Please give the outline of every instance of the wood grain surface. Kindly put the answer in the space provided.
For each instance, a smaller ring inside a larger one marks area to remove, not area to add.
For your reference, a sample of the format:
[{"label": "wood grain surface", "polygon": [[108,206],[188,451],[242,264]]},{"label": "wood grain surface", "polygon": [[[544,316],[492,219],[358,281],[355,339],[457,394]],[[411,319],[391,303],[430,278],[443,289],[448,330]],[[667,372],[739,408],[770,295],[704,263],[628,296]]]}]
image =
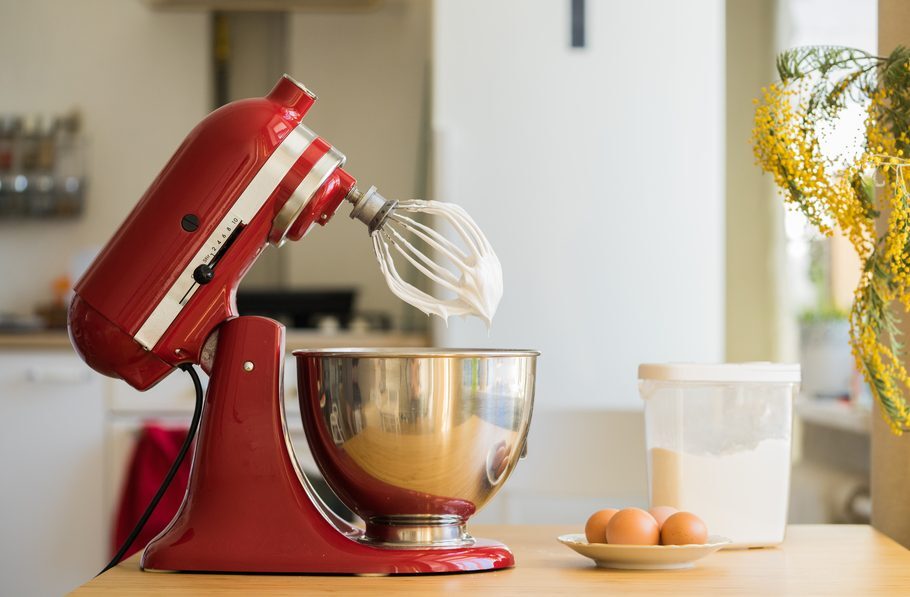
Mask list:
[{"label": "wood grain surface", "polygon": [[581,530],[562,526],[477,526],[472,529],[475,535],[499,539],[510,545],[516,555],[517,567],[502,571],[444,575],[381,577],[143,573],[138,568],[138,555],[74,591],[77,596],[194,595],[424,595],[434,594],[483,595],[555,595],[568,594],[708,596],[721,595],[825,595],[887,596],[910,595],[910,552],[874,529],[863,525],[791,525],[785,543],[779,548],[739,551],[722,551],[696,563],[694,569],[674,571],[621,571],[600,569],[556,541],[558,535]]},{"label": "wood grain surface", "polygon": [[[346,331],[340,331],[336,333],[325,333],[313,330],[288,329],[286,333],[286,351],[308,348],[370,347],[423,347],[429,345],[429,339],[426,334],[395,332],[375,332],[357,333]],[[72,351],[72,345],[65,330],[48,331],[13,333],[0,333],[0,350],[45,349],[60,349]]]}]

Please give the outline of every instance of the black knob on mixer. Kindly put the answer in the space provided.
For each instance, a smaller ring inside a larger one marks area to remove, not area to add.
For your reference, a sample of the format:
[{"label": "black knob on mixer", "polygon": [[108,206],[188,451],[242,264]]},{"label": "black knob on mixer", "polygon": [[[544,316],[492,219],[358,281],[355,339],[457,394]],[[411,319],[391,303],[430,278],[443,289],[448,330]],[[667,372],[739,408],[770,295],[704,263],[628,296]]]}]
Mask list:
[{"label": "black knob on mixer", "polygon": [[207,264],[202,264],[195,269],[193,273],[193,277],[196,282],[201,285],[207,284],[213,280],[215,273],[213,268]]}]

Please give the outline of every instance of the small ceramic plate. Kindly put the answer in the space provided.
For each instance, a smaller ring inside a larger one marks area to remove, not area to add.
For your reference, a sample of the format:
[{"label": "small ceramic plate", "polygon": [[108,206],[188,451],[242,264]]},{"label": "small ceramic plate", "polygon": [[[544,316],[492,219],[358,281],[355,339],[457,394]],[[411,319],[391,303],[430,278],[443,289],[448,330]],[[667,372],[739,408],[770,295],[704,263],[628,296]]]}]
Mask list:
[{"label": "small ceramic plate", "polygon": [[558,540],[580,554],[593,559],[598,567],[618,569],[651,570],[682,569],[693,567],[694,562],[718,550],[731,543],[730,539],[715,535],[709,536],[706,544],[655,546],[599,544],[588,542],[583,534],[570,534],[559,536]]}]

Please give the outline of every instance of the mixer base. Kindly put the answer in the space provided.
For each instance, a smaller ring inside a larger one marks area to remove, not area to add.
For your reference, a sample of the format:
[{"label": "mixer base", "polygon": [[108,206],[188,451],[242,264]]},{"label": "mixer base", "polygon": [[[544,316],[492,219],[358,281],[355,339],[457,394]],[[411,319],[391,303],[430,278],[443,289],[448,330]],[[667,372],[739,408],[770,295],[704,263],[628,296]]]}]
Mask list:
[{"label": "mixer base", "polygon": [[146,547],[141,560],[141,569],[153,571],[380,575],[467,572],[513,567],[515,558],[504,544],[479,538],[470,546],[390,549],[362,543],[363,531],[350,526],[325,507],[299,469],[289,447],[282,398],[282,365],[284,361],[284,327],[274,321],[258,317],[239,317],[222,324],[193,459],[187,494],[174,520]]},{"label": "mixer base", "polygon": [[[367,558],[362,554],[336,554],[332,557],[352,558],[347,564],[315,562],[303,557],[297,566],[275,566],[276,559],[280,559],[286,554],[248,553],[242,563],[236,561],[237,553],[208,554],[207,558],[211,563],[186,559],[172,567],[156,568],[148,563],[144,554],[141,567],[144,572],[161,573],[185,572],[192,573],[290,574],[306,575],[335,574],[349,574],[359,576],[377,576],[477,572],[509,568],[514,567],[514,558],[508,547],[501,543],[479,538],[473,547],[461,549],[395,549],[391,555],[387,549],[375,548],[379,553]],[[152,564],[167,566],[167,555],[159,552],[157,556],[163,562]],[[226,564],[233,559],[234,564]],[[212,560],[220,560],[219,564]]]}]

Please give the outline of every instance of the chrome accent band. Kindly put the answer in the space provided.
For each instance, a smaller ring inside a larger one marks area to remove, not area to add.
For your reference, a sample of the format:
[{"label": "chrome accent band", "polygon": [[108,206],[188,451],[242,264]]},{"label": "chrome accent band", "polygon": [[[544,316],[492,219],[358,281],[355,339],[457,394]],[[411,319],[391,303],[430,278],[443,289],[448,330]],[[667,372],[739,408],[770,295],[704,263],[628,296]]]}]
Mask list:
[{"label": "chrome accent band", "polygon": [[150,351],[161,338],[199,287],[193,276],[194,270],[200,265],[209,262],[218,251],[226,238],[240,224],[246,224],[253,218],[300,157],[318,136],[301,123],[276,148],[237,199],[234,204],[182,271],[165,295],[136,333],[134,339]]},{"label": "chrome accent band", "polygon": [[333,146],[316,162],[281,208],[279,212],[275,217],[269,236],[269,242],[279,248],[284,242],[287,233],[297,218],[318,190],[335,170],[343,165],[346,159],[344,155]]},{"label": "chrome accent band", "polygon": [[374,517],[366,521],[366,533],[359,538],[360,542],[381,547],[406,549],[413,548],[447,548],[471,546],[475,543],[474,538],[466,532],[465,520],[459,516],[451,515],[429,515],[423,516],[405,515]]}]

